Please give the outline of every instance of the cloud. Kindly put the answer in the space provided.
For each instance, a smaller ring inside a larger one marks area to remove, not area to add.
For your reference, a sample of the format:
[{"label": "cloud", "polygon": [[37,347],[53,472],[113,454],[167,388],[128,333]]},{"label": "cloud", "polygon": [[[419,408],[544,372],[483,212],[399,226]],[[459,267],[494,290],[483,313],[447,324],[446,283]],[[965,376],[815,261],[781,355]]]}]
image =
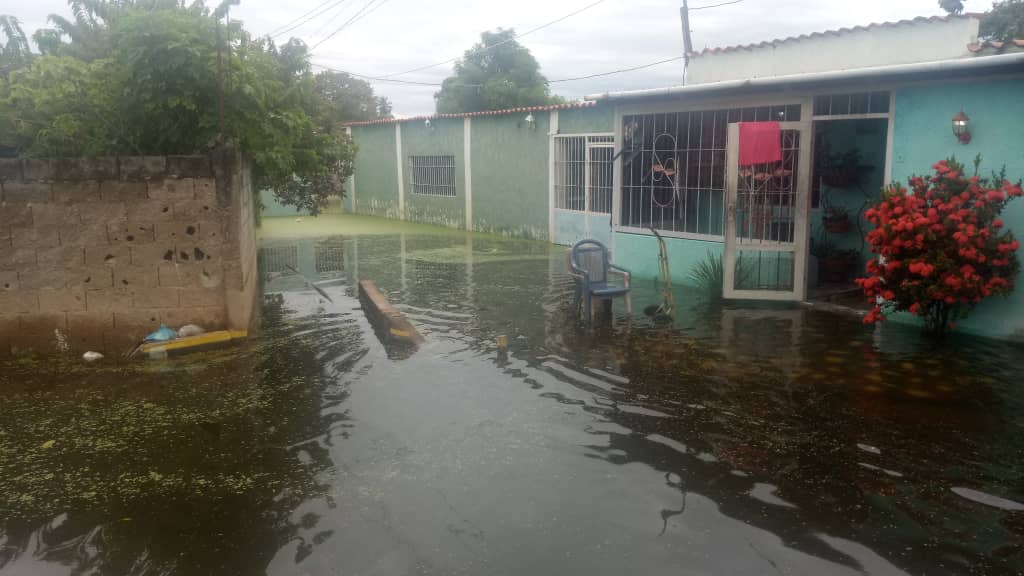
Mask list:
[{"label": "cloud", "polygon": [[[481,31],[511,26],[521,33],[590,4],[594,0],[517,0],[513,2],[482,2],[475,0],[387,0],[377,9],[321,45],[314,53],[314,61],[337,68],[377,76],[402,71],[459,56],[478,40]],[[584,12],[528,36],[521,41],[537,57],[548,79],[583,76],[662,60],[683,53],[677,0],[606,0]],[[691,12],[691,27],[695,48],[748,43],[846,26],[942,14],[936,0],[745,0],[739,4]],[[595,92],[664,86],[682,82],[682,62],[673,62],[650,68],[606,77],[552,85],[555,92],[574,99]],[[256,34],[266,34],[321,4],[322,0],[244,0],[231,16],[244,21],[247,29]],[[435,88],[374,82],[375,91],[392,99],[396,114],[408,115],[432,113]],[[291,33],[312,45],[329,34],[366,4],[367,0],[341,0],[336,6]],[[64,0],[42,0],[21,4],[13,14],[21,18],[28,32],[44,24],[47,13],[68,13]],[[438,83],[451,73],[451,64],[405,75],[401,79]],[[990,8],[990,0],[967,0],[972,12]],[[721,0],[689,0],[692,9],[716,3]]]}]

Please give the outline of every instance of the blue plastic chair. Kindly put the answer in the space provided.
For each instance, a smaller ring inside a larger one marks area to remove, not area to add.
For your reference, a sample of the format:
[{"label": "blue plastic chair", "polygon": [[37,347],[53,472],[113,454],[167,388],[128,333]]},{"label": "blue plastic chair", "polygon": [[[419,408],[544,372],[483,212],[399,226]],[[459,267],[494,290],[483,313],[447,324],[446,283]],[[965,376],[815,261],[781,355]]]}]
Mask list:
[{"label": "blue plastic chair", "polygon": [[[595,316],[594,300],[609,300],[619,296],[624,296],[627,314],[631,315],[632,311],[631,303],[630,272],[623,268],[611,264],[608,250],[601,242],[590,239],[579,240],[572,247],[569,254],[570,275],[575,279],[574,310],[578,310],[582,299],[588,319],[593,320]],[[622,276],[622,284],[609,282],[609,273],[614,273]]]}]

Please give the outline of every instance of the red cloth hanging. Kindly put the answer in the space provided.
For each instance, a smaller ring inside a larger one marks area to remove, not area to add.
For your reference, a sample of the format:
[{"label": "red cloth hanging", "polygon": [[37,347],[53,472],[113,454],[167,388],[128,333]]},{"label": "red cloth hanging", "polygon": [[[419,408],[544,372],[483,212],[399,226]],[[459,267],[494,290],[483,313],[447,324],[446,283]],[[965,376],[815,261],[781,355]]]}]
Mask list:
[{"label": "red cloth hanging", "polygon": [[781,137],[781,130],[779,122],[739,122],[739,166],[745,166],[777,162],[782,160]]}]

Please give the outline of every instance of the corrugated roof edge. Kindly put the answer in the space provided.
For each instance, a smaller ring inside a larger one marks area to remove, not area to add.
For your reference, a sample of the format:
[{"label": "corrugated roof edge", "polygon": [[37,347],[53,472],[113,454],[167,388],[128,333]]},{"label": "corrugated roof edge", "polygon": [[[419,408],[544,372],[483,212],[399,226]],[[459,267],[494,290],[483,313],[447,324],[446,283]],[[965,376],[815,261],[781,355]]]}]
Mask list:
[{"label": "corrugated roof edge", "polygon": [[402,118],[382,119],[344,123],[341,126],[362,126],[384,124],[391,124],[440,119],[454,119],[470,117],[489,116],[523,113],[541,112],[592,107],[598,104],[593,101],[578,101],[564,104],[512,108],[496,110],[461,113],[426,115]]},{"label": "corrugated roof edge", "polygon": [[966,13],[959,15],[920,17],[888,22],[874,23],[863,25],[816,32],[794,36],[741,45],[707,48],[689,53],[689,57],[697,57],[714,54],[756,49],[786,43],[806,40],[820,37],[841,35],[856,32],[867,31],[880,28],[889,28],[931,22],[945,22],[952,19],[969,18],[979,19],[984,15],[979,13]]}]

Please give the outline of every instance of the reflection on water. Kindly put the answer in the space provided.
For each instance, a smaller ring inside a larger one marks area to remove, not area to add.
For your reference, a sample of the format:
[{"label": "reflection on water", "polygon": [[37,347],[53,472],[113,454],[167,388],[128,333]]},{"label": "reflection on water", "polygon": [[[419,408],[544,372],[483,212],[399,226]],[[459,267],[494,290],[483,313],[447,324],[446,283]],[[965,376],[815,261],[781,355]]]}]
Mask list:
[{"label": "reflection on water", "polygon": [[[1024,457],[1018,444],[1024,430],[1024,395],[1017,375],[1024,366],[1021,349],[963,338],[935,346],[898,327],[865,328],[856,320],[803,309],[706,304],[682,290],[676,296],[679,319],[671,327],[619,316],[591,330],[570,315],[571,288],[561,251],[542,244],[448,234],[265,241],[261,269],[266,280],[262,333],[242,348],[143,365],[83,366],[73,359],[13,360],[0,368],[0,574],[604,574],[669,572],[747,574],[1013,574],[1024,570]],[[428,338],[412,356],[391,355],[367,323],[356,298],[356,278],[372,279]],[[636,278],[638,309],[659,297],[653,281]],[[508,336],[508,353],[498,351],[497,336]],[[314,280],[330,302],[308,286]]]}]

